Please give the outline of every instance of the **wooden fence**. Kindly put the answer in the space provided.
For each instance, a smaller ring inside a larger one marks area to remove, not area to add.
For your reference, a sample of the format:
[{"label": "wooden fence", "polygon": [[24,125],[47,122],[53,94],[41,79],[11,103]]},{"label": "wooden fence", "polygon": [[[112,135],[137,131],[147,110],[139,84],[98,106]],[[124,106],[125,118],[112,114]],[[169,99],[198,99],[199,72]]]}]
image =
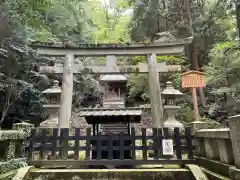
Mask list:
[{"label": "wooden fence", "polygon": [[[41,134],[37,133],[36,129],[32,129],[32,135],[29,141],[29,146],[28,161],[30,165],[42,166],[51,165],[70,165],[73,167],[79,167],[85,165],[111,165],[115,166],[128,165],[132,166],[148,164],[179,164],[179,165],[191,163],[195,163],[193,155],[194,146],[192,144],[192,136],[189,128],[186,128],[184,134],[180,135],[179,128],[174,128],[174,133],[169,133],[169,129],[165,128],[161,129],[153,128],[151,136],[147,136],[147,129],[142,129],[141,135],[137,135],[134,128],[131,129],[131,135],[122,133],[118,134],[111,134],[105,135],[99,134],[95,136],[91,134],[91,129],[88,127],[86,135],[82,135],[79,129],[75,129],[75,134],[71,136],[69,134],[69,129],[62,129],[59,137],[57,129],[51,129],[53,134],[49,135],[49,129],[43,129]],[[163,146],[163,139],[172,139],[173,143],[174,155],[164,155]],[[84,152],[84,156],[81,160],[81,152]],[[71,146],[69,144],[70,141],[75,144]],[[69,157],[69,152],[72,152],[72,157]],[[137,151],[141,151],[140,155],[136,153]],[[126,158],[126,152],[128,152],[128,156]],[[95,157],[92,156],[95,152]],[[151,157],[148,156],[150,152]],[[84,141],[86,143],[80,143]]]}]

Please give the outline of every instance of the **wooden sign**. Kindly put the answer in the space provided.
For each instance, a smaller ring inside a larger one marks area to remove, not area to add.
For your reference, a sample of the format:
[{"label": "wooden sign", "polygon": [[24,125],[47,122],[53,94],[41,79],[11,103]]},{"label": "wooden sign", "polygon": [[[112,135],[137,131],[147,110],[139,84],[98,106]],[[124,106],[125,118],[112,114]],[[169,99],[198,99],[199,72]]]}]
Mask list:
[{"label": "wooden sign", "polygon": [[182,83],[182,87],[185,88],[200,88],[205,87],[204,73],[196,71],[191,71],[184,73],[181,75]]},{"label": "wooden sign", "polygon": [[163,139],[162,142],[163,151],[163,155],[174,155],[173,146],[173,140],[171,139]]}]

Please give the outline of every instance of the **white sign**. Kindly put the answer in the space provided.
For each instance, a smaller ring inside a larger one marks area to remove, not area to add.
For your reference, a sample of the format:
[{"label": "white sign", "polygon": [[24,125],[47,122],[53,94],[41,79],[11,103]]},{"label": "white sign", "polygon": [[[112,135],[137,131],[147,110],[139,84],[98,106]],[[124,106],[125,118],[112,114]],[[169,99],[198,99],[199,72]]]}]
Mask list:
[{"label": "white sign", "polygon": [[173,140],[171,139],[163,139],[162,142],[163,151],[163,155],[174,155],[173,148]]}]

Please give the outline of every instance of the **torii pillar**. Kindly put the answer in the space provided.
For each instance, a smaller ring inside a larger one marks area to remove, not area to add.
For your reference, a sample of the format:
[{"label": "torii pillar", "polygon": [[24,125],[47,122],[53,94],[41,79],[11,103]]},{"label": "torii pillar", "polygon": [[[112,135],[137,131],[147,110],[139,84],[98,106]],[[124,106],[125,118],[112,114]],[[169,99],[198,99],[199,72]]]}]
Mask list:
[{"label": "torii pillar", "polygon": [[65,57],[63,69],[62,85],[61,100],[61,104],[59,114],[59,120],[58,127],[59,131],[61,128],[69,128],[70,126],[70,122],[72,110],[72,103],[73,85],[73,71],[72,66],[74,62],[74,55],[72,54],[67,54]]},{"label": "torii pillar", "polygon": [[157,70],[157,63],[156,54],[154,53],[147,55],[148,71],[148,76],[149,92],[149,96],[151,109],[152,119],[152,127],[155,128],[163,128],[163,109],[162,105],[161,92],[159,78],[159,74]]}]

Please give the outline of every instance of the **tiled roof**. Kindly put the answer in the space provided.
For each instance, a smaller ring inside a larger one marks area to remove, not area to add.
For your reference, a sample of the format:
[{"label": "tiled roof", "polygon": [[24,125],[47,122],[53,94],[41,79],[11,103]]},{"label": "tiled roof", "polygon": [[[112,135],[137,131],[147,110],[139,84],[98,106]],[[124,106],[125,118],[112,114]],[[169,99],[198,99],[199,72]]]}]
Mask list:
[{"label": "tiled roof", "polygon": [[126,115],[141,116],[142,114],[142,110],[138,109],[140,110],[118,110],[114,109],[114,110],[109,109],[107,110],[100,110],[96,111],[92,110],[86,111],[80,111],[77,115],[82,117],[91,116],[126,116]]}]

